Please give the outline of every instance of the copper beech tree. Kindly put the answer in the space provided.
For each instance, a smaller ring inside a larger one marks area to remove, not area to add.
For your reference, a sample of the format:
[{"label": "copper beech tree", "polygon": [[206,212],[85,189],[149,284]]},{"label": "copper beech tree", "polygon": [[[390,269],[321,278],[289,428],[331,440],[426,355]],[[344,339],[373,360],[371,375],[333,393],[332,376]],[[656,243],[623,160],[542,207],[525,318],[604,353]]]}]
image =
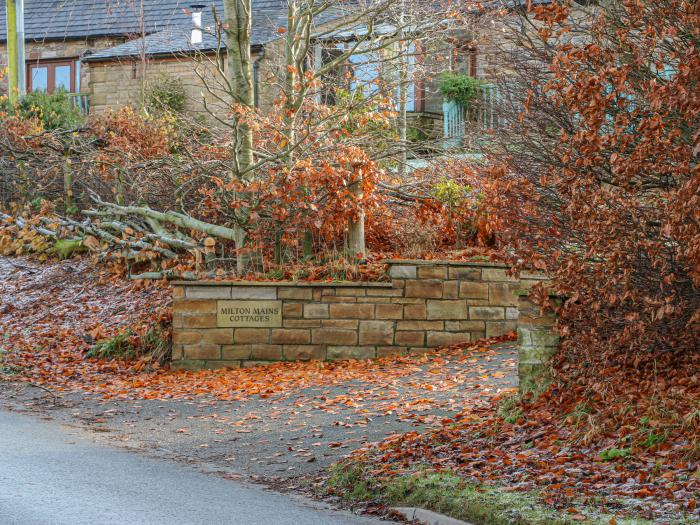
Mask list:
[{"label": "copper beech tree", "polygon": [[543,6],[529,6],[519,18],[503,56],[507,77],[501,109],[510,126],[492,142],[489,175],[493,180],[489,202],[498,219],[499,237],[519,266],[543,270],[552,277],[555,290],[568,297],[560,313],[565,354],[595,358],[609,350],[657,355],[661,352],[687,354],[700,348],[700,128],[700,4],[689,0],[628,0],[592,2],[558,2]]}]

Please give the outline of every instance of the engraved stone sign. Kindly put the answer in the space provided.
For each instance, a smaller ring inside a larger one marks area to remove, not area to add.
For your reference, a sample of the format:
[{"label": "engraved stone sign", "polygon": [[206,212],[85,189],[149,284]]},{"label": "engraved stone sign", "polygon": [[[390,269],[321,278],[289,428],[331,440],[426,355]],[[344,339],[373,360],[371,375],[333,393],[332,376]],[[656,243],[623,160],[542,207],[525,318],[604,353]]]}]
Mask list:
[{"label": "engraved stone sign", "polygon": [[217,302],[217,326],[222,327],[277,327],[282,326],[282,302],[271,300],[221,300]]}]

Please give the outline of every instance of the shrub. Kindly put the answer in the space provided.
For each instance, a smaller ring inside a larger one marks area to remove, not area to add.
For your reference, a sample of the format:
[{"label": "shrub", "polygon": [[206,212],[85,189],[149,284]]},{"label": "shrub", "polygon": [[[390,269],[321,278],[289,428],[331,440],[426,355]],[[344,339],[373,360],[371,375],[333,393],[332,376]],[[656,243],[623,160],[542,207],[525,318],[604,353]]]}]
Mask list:
[{"label": "shrub", "polygon": [[444,97],[449,101],[453,101],[466,108],[470,107],[481,95],[482,85],[481,81],[463,73],[449,72],[445,72],[439,76],[439,88]]},{"label": "shrub", "polygon": [[14,112],[18,117],[26,119],[36,119],[42,123],[44,129],[50,130],[57,129],[70,129],[78,127],[84,122],[84,118],[79,109],[72,107],[69,95],[64,89],[58,89],[50,94],[40,91],[32,91],[20,99],[13,108],[9,108],[10,112]]},{"label": "shrub", "polygon": [[144,104],[148,109],[160,112],[162,111],[178,113],[184,110],[186,98],[186,93],[184,85],[181,79],[162,74],[151,81],[146,88]]}]

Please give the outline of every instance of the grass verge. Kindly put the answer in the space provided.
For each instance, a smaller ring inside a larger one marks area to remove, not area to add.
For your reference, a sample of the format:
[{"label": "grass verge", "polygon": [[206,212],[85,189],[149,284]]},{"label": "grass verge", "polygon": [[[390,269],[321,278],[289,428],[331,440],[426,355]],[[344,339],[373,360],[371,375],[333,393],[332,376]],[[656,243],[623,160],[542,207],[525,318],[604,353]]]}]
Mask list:
[{"label": "grass verge", "polygon": [[382,479],[374,478],[362,463],[349,461],[333,466],[327,485],[331,492],[351,504],[366,501],[378,502],[390,506],[406,506],[424,508],[478,525],[571,525],[584,523],[594,525],[650,525],[651,520],[618,518],[609,515],[597,513],[595,509],[579,510],[575,513],[552,509],[539,502],[537,492],[509,492],[500,487],[470,484],[452,472],[435,472],[423,471]]}]

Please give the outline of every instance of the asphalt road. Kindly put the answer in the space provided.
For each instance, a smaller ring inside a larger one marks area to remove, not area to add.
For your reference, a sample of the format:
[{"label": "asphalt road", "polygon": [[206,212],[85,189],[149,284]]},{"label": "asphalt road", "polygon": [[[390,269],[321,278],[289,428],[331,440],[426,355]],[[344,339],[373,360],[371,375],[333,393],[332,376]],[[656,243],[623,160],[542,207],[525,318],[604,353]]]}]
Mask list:
[{"label": "asphalt road", "polygon": [[105,524],[192,525],[199,524],[292,525],[377,525],[383,522],[321,507],[311,502],[268,491],[262,488],[201,473],[184,465],[141,456],[96,444],[81,434],[81,430],[72,430],[58,424],[0,410],[0,523],[4,525],[100,525]]}]

